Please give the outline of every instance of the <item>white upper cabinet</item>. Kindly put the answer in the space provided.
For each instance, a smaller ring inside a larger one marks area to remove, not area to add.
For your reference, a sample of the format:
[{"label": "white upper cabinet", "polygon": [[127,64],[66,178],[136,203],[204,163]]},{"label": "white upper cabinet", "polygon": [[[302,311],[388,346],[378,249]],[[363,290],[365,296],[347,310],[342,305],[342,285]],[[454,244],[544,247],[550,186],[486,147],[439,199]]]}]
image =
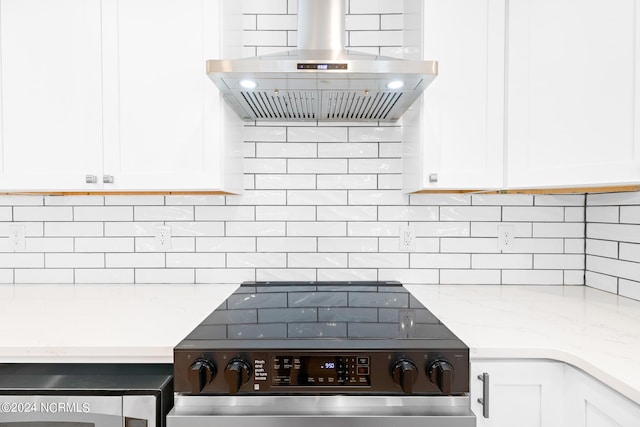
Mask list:
[{"label": "white upper cabinet", "polygon": [[1,140],[0,189],[4,191],[217,191],[240,192],[242,187],[242,124],[228,108],[206,74],[206,59],[241,56],[241,38],[239,32],[242,27],[241,4],[236,0],[0,0]]},{"label": "white upper cabinet", "polygon": [[113,176],[113,184],[104,185],[106,189],[147,190],[211,190],[242,191],[241,122],[226,106],[218,90],[206,75],[205,60],[240,56],[240,38],[236,36],[237,51],[222,48],[226,28],[242,29],[241,9],[232,12],[221,0],[103,0],[104,112],[104,175]]},{"label": "white upper cabinet", "polygon": [[640,61],[640,4],[634,0],[510,0],[508,11],[507,133],[508,149],[508,188],[515,188],[636,184],[640,182]]},{"label": "white upper cabinet", "polygon": [[504,70],[505,0],[405,0],[405,47],[407,59],[438,60],[438,76],[425,91],[422,97],[403,118],[404,142],[403,165],[405,191],[456,189],[498,189],[503,187],[504,104]]},{"label": "white upper cabinet", "polygon": [[90,190],[96,186],[85,184],[86,175],[101,172],[102,144],[100,0],[0,0],[0,189],[9,191],[66,190]]}]

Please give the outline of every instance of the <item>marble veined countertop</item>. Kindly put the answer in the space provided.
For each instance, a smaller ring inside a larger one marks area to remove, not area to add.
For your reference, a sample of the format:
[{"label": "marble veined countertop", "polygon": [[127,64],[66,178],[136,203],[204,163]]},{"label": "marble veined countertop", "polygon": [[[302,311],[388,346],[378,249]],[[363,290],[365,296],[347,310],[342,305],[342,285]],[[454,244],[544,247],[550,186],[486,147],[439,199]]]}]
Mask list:
[{"label": "marble veined countertop", "polygon": [[[472,360],[502,358],[541,358],[562,361],[578,367],[636,402],[640,404],[640,302],[582,286],[570,287],[529,286],[407,285],[409,290],[469,346]],[[0,363],[77,362],[105,363],[109,362],[172,363],[174,346],[180,341],[235,289],[238,285],[0,285]]]}]

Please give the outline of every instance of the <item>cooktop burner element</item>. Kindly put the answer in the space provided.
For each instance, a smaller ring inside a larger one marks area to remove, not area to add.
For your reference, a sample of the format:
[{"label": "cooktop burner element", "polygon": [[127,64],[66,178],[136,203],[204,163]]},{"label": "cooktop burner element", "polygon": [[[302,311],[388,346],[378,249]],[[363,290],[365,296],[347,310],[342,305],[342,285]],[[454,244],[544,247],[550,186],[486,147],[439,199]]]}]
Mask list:
[{"label": "cooktop burner element", "polygon": [[402,394],[453,395],[468,393],[469,381],[468,347],[460,340],[398,282],[245,282],[182,341],[174,348],[175,390],[182,393],[195,394]]}]

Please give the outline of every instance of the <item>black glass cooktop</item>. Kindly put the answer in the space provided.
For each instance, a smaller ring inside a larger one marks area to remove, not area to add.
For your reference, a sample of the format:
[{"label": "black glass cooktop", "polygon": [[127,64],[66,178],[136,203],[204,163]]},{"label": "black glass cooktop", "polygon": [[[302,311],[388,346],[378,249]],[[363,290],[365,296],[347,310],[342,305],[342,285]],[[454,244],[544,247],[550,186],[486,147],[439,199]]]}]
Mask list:
[{"label": "black glass cooktop", "polygon": [[296,341],[296,348],[305,347],[322,348],[324,340],[341,340],[345,346],[359,346],[358,342],[367,341],[369,346],[378,339],[380,347],[393,347],[393,341],[402,341],[404,347],[413,347],[412,342],[419,341],[424,345],[425,340],[439,341],[435,345],[442,345],[445,340],[448,346],[464,346],[450,330],[445,326],[398,282],[245,282],[184,339],[176,348],[221,348],[238,345],[241,340],[244,347],[267,348],[290,346]]}]

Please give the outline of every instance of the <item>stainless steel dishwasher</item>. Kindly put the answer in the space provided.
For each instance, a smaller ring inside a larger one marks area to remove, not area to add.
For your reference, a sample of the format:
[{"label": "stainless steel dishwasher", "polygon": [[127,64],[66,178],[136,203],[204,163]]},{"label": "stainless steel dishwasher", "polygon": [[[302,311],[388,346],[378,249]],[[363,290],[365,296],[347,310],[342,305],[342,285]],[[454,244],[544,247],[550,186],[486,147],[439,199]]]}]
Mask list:
[{"label": "stainless steel dishwasher", "polygon": [[468,427],[475,426],[475,417],[470,409],[468,347],[419,302],[399,282],[249,282],[242,285],[174,349],[175,405],[167,418],[167,427],[246,427],[258,425],[286,427],[315,427],[326,426],[353,427]]}]

